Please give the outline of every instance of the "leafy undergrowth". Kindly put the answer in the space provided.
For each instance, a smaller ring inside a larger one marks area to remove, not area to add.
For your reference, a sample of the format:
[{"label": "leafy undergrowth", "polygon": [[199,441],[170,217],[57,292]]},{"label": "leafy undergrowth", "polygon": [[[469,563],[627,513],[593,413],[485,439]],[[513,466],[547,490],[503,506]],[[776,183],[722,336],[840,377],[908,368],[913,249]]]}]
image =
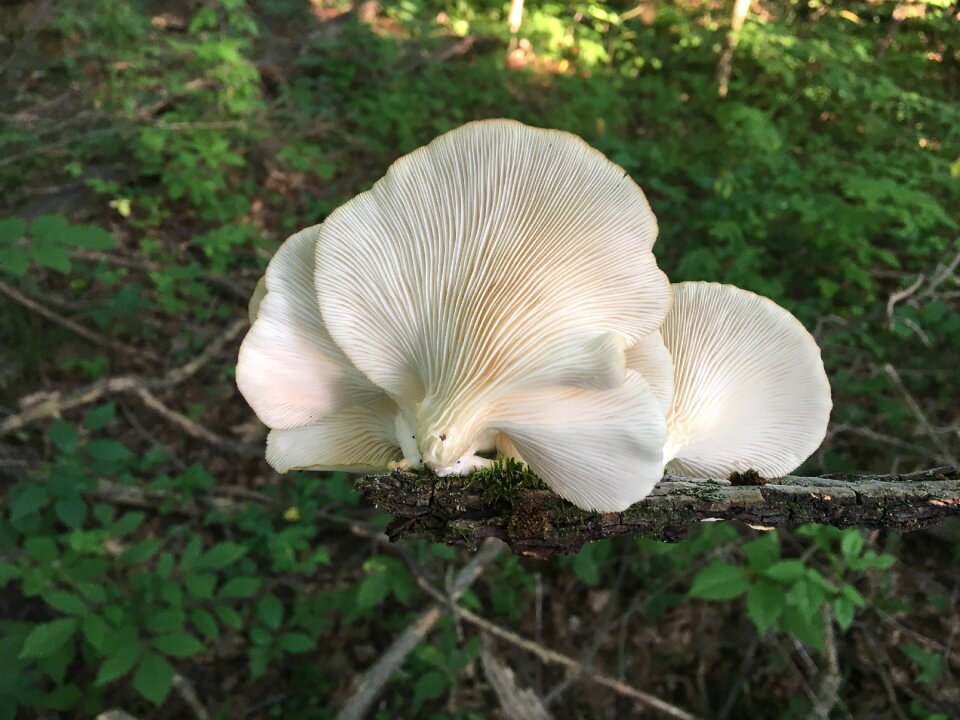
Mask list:
[{"label": "leafy undergrowth", "polygon": [[[358,6],[320,0],[56,3],[28,1],[0,6],[0,79],[7,89],[0,138],[0,423],[15,421],[24,400],[37,413],[0,437],[0,716],[87,717],[115,707],[141,718],[191,717],[186,682],[213,718],[330,717],[354,690],[353,684],[430,601],[421,584],[437,586],[468,557],[449,547],[409,541],[394,549],[375,539],[389,518],[358,506],[349,478],[299,474],[279,479],[258,457],[265,435],[232,384],[239,332],[184,378],[176,374],[246,314],[246,301],[279,241],[369,186],[397,156],[470,119],[504,116],[578,133],[629,171],[647,193],[661,226],[657,258],[672,280],[711,278],[766,293],[796,313],[818,337],[834,390],[834,422],[806,472],[911,470],[954,463],[960,446],[959,357],[960,37],[947,2],[774,2],[755,6],[739,41],[729,97],[718,100],[715,77],[730,8],[698,1],[635,9],[633,3],[527,2],[519,47],[507,58],[506,2],[421,0]],[[462,605],[517,633],[704,717],[804,717],[829,704],[835,717],[945,718],[957,715],[959,561],[956,527],[904,536],[814,527],[772,533],[714,523],[677,546],[627,539],[591,544],[574,558],[545,565],[500,555],[462,598]],[[379,717],[490,717],[500,711],[480,666],[478,626],[446,617],[393,676],[377,711]],[[558,717],[629,717],[633,702],[499,640],[493,649]],[[144,389],[78,391],[103,379],[132,375],[161,381]]]}]

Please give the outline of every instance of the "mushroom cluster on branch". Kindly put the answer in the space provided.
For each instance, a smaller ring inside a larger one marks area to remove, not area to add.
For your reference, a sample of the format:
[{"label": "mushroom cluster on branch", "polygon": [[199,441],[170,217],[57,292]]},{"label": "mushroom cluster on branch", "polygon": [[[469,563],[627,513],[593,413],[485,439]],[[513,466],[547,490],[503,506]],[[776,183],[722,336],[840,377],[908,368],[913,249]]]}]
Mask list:
[{"label": "mushroom cluster on branch", "polygon": [[397,160],[374,186],[334,211],[323,223],[291,236],[276,253],[250,305],[252,326],[240,349],[237,385],[260,419],[270,428],[266,459],[276,470],[307,469],[365,472],[427,468],[439,476],[465,475],[502,457],[522,461],[558,495],[586,510],[620,511],[649,495],[665,471],[709,478],[752,469],[772,478],[789,473],[817,448],[825,433],[831,405],[830,389],[816,342],[796,318],[770,300],[733,286],[702,282],[669,283],[652,252],[659,228],[645,195],[628,173],[574,135],[502,119],[470,123]]}]

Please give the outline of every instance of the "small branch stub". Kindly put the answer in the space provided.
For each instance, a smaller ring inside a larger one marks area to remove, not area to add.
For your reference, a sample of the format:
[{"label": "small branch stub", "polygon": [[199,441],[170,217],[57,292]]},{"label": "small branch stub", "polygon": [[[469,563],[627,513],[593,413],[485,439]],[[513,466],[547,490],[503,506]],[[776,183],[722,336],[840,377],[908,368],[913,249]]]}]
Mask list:
[{"label": "small branch stub", "polygon": [[738,520],[755,526],[786,527],[812,522],[842,527],[887,528],[902,532],[926,527],[960,514],[960,468],[940,468],[908,474],[892,475],[828,475],[820,477],[787,477],[765,482],[748,472],[730,480],[695,480],[667,475],[649,497],[620,513],[583,512],[542,486],[533,476],[513,477],[511,483],[499,483],[496,476],[481,478],[439,478],[400,471],[361,479],[357,486],[365,499],[396,516],[388,530],[391,540],[411,535],[473,548],[488,537],[501,538],[518,554],[542,559],[578,552],[584,543],[624,534],[639,535],[674,542],[684,538],[691,523],[713,520]]}]

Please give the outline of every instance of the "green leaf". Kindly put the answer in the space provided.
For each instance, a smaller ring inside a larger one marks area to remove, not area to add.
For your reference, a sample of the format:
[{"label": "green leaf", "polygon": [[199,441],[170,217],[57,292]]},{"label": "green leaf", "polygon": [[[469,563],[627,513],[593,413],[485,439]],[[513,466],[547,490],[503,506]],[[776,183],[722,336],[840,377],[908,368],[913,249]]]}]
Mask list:
[{"label": "green leaf", "polygon": [[0,246],[14,244],[26,233],[26,225],[24,221],[17,217],[11,217],[0,220]]},{"label": "green leaf", "polygon": [[223,623],[224,624],[233,629],[239,629],[243,624],[242,616],[235,610],[233,608],[226,605],[219,605],[214,607],[214,611]]},{"label": "green leaf", "polygon": [[843,532],[843,536],[841,542],[841,547],[842,553],[845,559],[857,558],[864,547],[865,541],[864,537],[859,529],[848,529]]},{"label": "green leaf", "polygon": [[84,617],[81,624],[81,630],[84,637],[96,650],[102,654],[106,654],[107,646],[107,641],[110,635],[109,627],[99,615],[91,613]]},{"label": "green leaf", "polygon": [[136,639],[135,635],[129,634],[125,641],[115,646],[101,666],[95,680],[95,685],[102,686],[127,674],[133,667],[140,657],[142,649],[140,644]]},{"label": "green leaf", "polygon": [[587,585],[593,587],[599,583],[600,577],[601,567],[594,549],[593,544],[586,544],[577,555],[572,558],[572,569],[577,578]]},{"label": "green leaf", "polygon": [[96,603],[104,603],[109,598],[106,591],[101,584],[87,582],[75,582],[76,589],[90,601]]},{"label": "green leaf", "polygon": [[806,568],[802,561],[798,559],[785,559],[777,562],[765,569],[763,573],[766,577],[786,583],[794,583],[806,574]]},{"label": "green leaf", "polygon": [[23,647],[20,653],[20,658],[31,659],[46,658],[55,654],[73,636],[77,629],[77,620],[73,618],[61,618],[34,627],[24,641]]},{"label": "green leaf", "polygon": [[750,587],[747,596],[747,610],[748,616],[759,632],[763,633],[774,626],[784,607],[785,600],[782,586],[775,582],[760,578]]},{"label": "green leaf", "polygon": [[17,277],[22,277],[26,275],[29,268],[29,254],[25,248],[14,246],[0,247],[0,269],[1,269]]},{"label": "green leaf", "polygon": [[851,626],[855,616],[856,607],[850,600],[842,596],[835,598],[832,605],[834,619],[838,627],[845,631]]},{"label": "green leaf", "polygon": [[734,598],[746,592],[749,586],[748,574],[744,568],[716,561],[700,571],[694,579],[689,592],[690,597],[712,600],[725,600]]},{"label": "green leaf", "polygon": [[79,528],[83,523],[87,514],[87,508],[86,504],[78,492],[72,492],[62,497],[55,503],[54,510],[57,516],[65,526],[72,529]]},{"label": "green leaf", "polygon": [[108,403],[89,410],[84,416],[83,424],[89,430],[94,431],[101,430],[114,419],[116,406],[115,403]]},{"label": "green leaf", "polygon": [[130,460],[135,457],[131,450],[123,443],[117,440],[109,439],[98,439],[87,444],[86,449],[90,456],[96,460],[104,462],[125,462]]},{"label": "green leaf", "polygon": [[202,608],[195,608],[189,612],[190,621],[195,629],[204,636],[209,641],[216,640],[219,635],[219,630],[215,619],[211,613]]},{"label": "green leaf", "polygon": [[942,656],[938,654],[930,652],[918,645],[910,643],[901,646],[901,651],[922,669],[918,675],[918,679],[922,684],[930,685],[938,682],[943,673],[944,667],[944,660]]},{"label": "green leaf", "polygon": [[43,214],[34,219],[30,224],[29,233],[31,237],[37,240],[56,242],[60,242],[68,231],[70,226],[67,220],[62,215],[54,214]]},{"label": "green leaf", "polygon": [[82,615],[86,614],[88,608],[85,602],[77,595],[61,590],[56,590],[46,593],[43,597],[44,601],[51,607],[64,613],[69,614]]},{"label": "green leaf", "polygon": [[4,587],[12,580],[19,578],[21,575],[21,571],[19,567],[10,562],[4,561],[0,561],[0,588]]},{"label": "green leaf", "polygon": [[766,533],[742,545],[741,550],[747,559],[749,567],[756,571],[764,570],[780,558],[779,536],[775,530]]},{"label": "green leaf", "polygon": [[162,705],[171,689],[174,671],[171,665],[162,657],[154,653],[147,653],[141,661],[134,678],[134,686],[143,696],[157,706]]},{"label": "green leaf", "polygon": [[856,588],[850,585],[845,585],[841,587],[841,594],[852,603],[855,607],[862,608],[866,606],[866,600]]},{"label": "green leaf", "polygon": [[258,578],[250,577],[239,577],[227,581],[221,588],[218,594],[220,598],[246,598],[251,596],[256,593],[263,582]]},{"label": "green leaf", "polygon": [[68,273],[71,269],[72,265],[68,254],[64,248],[58,244],[50,241],[43,241],[35,240],[31,248],[31,252],[33,259],[41,265],[50,269],[63,273]]},{"label": "green leaf", "polygon": [[212,574],[198,573],[192,573],[184,576],[184,584],[189,594],[198,599],[209,599],[213,597],[213,593],[216,582],[216,576]]},{"label": "green leaf", "polygon": [[785,605],[780,620],[781,629],[793,635],[807,646],[817,650],[823,650],[823,634],[824,630],[822,617],[819,613],[805,614],[793,606]]},{"label": "green leaf", "polygon": [[223,542],[215,545],[202,555],[195,565],[200,568],[213,569],[222,569],[232,564],[242,557],[246,552],[246,548],[237,544],[227,542]]},{"label": "green leaf", "polygon": [[24,542],[23,547],[25,554],[29,557],[43,564],[51,564],[59,557],[59,550],[56,542],[52,537],[43,536],[29,538]]},{"label": "green leaf", "polygon": [[74,225],[64,237],[64,242],[72,246],[88,249],[97,250],[104,250],[113,247],[115,243],[114,238],[105,230],[99,227],[92,225]]},{"label": "green leaf", "polygon": [[128,512],[111,525],[109,531],[112,536],[116,538],[120,538],[136,529],[145,520],[145,513],[137,511],[135,512]]},{"label": "green leaf", "polygon": [[377,571],[364,577],[357,590],[356,601],[357,610],[364,613],[379,605],[388,596],[391,587],[390,576],[384,571]]},{"label": "green leaf", "polygon": [[425,702],[439,698],[446,692],[450,685],[450,680],[446,673],[436,670],[431,670],[420,677],[415,685],[412,706],[415,711],[419,709]]},{"label": "green leaf", "polygon": [[133,565],[145,562],[157,552],[162,546],[162,541],[155,538],[148,538],[132,544],[120,555],[120,560],[126,564]]},{"label": "green leaf", "polygon": [[279,639],[279,646],[287,652],[294,653],[299,653],[306,652],[313,649],[317,642],[309,636],[303,633],[292,632],[281,635]]},{"label": "green leaf", "polygon": [[47,504],[49,497],[47,490],[43,487],[37,484],[31,483],[24,483],[19,486],[23,489],[16,494],[11,503],[11,521],[15,522],[33,514]]},{"label": "green leaf", "polygon": [[79,437],[79,431],[75,424],[61,420],[57,420],[50,425],[47,429],[47,435],[53,445],[59,450],[64,453],[71,453],[75,451],[78,445]]},{"label": "green leaf", "polygon": [[186,620],[185,613],[179,609],[167,609],[155,613],[147,619],[146,624],[148,629],[157,634],[168,634],[180,630]]},{"label": "green leaf", "polygon": [[160,636],[153,639],[153,647],[164,654],[176,657],[190,657],[202,653],[205,647],[193,636],[187,633],[181,632]]},{"label": "green leaf", "polygon": [[270,629],[275,630],[279,628],[283,618],[283,603],[273,594],[271,593],[264,596],[260,602],[257,609],[257,614],[261,621]]}]

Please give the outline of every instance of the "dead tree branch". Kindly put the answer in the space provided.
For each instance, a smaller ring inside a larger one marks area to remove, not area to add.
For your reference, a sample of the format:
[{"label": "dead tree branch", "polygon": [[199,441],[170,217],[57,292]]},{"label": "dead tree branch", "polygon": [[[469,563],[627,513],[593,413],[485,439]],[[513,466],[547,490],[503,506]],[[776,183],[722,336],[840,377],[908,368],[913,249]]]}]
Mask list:
[{"label": "dead tree branch", "polygon": [[490,489],[459,478],[440,479],[397,471],[390,474],[363,478],[359,484],[360,493],[369,501],[396,516],[387,533],[394,539],[406,536],[420,536],[452,544],[475,547],[487,537],[501,538],[517,553],[542,559],[577,552],[585,542],[626,534],[654,537],[669,542],[683,540],[691,523],[713,520],[738,520],[755,526],[788,527],[810,522],[846,527],[886,528],[903,532],[929,526],[960,514],[960,468],[939,468],[915,473],[891,475],[830,475],[819,477],[788,477],[758,484],[735,484],[727,480],[696,480],[667,476],[647,499],[620,513],[583,512],[543,487],[521,488],[507,495],[493,495]]}]

